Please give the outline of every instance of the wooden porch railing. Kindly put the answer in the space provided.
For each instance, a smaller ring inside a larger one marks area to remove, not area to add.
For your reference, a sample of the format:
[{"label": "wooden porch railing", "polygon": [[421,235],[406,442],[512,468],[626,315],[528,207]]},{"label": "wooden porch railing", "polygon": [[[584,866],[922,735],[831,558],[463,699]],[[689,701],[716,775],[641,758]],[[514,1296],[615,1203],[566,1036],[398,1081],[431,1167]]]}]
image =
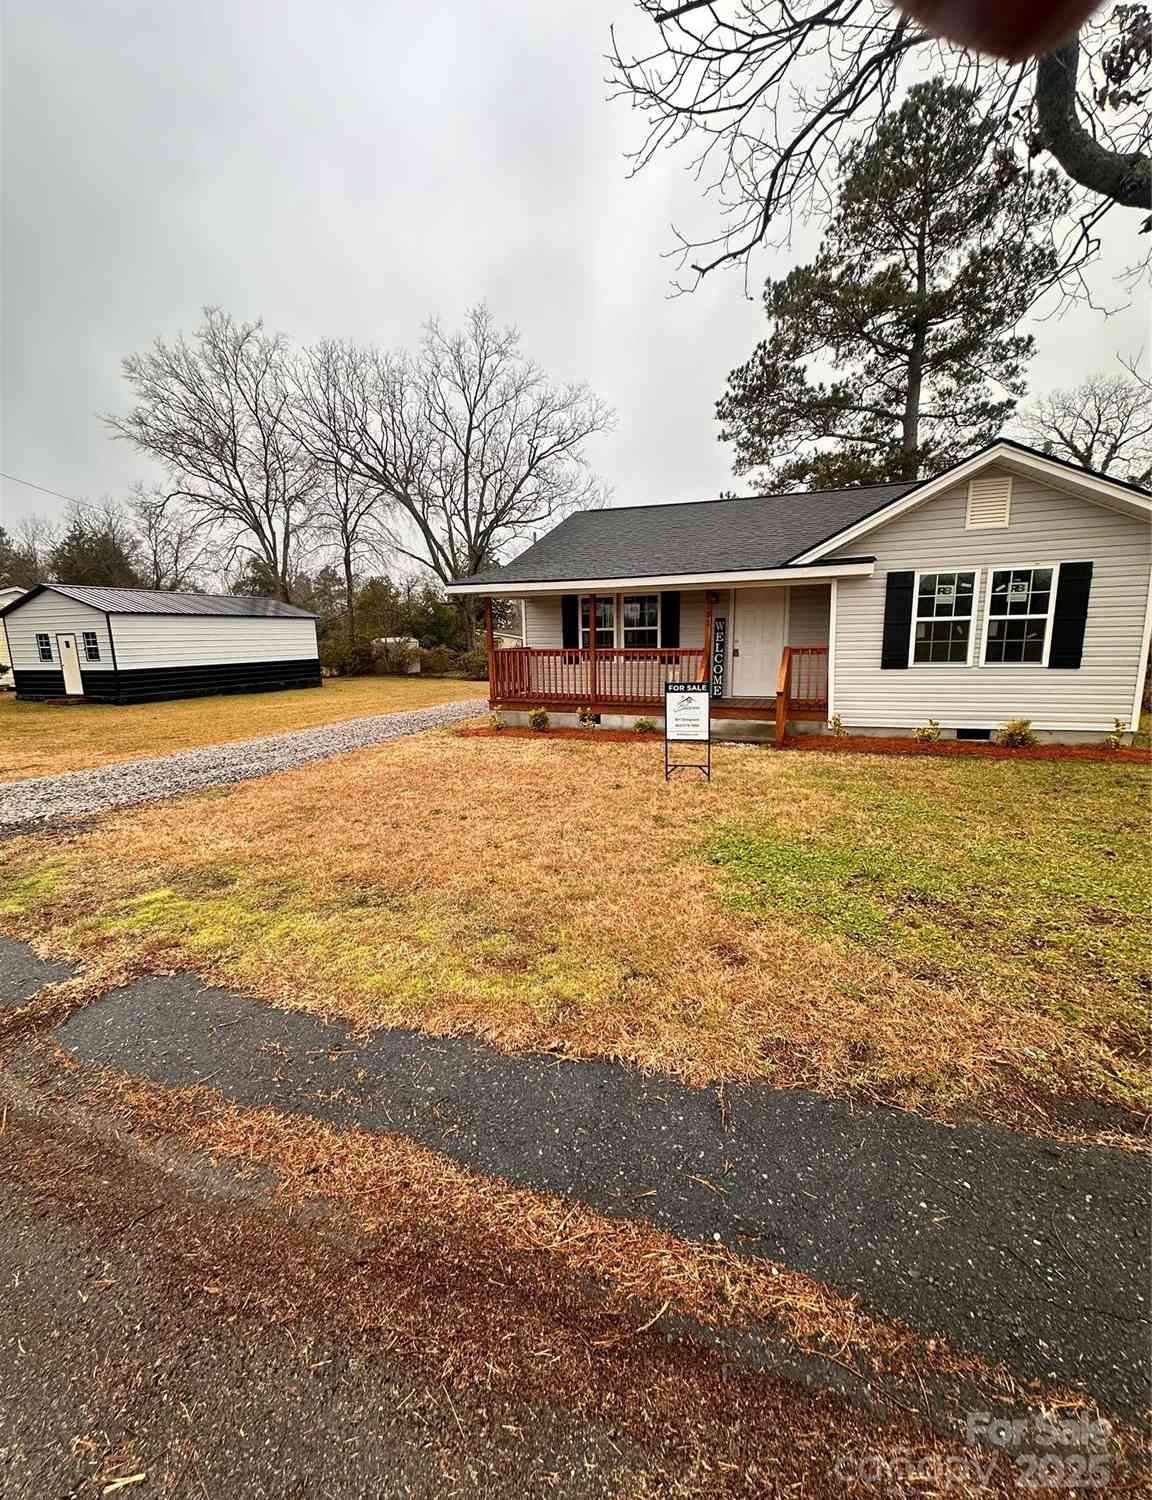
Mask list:
[{"label": "wooden porch railing", "polygon": [[707,675],[707,652],[702,648],[597,649],[505,647],[491,651],[490,697],[493,702],[521,701],[544,705],[563,702],[581,705],[656,703],[662,700],[666,681],[704,681]]},{"label": "wooden porch railing", "polygon": [[826,712],[828,691],[828,646],[811,646],[803,647],[787,646],[783,649],[778,677],[775,711],[776,737],[778,743],[784,741],[788,718],[797,716],[810,717],[815,713]]}]

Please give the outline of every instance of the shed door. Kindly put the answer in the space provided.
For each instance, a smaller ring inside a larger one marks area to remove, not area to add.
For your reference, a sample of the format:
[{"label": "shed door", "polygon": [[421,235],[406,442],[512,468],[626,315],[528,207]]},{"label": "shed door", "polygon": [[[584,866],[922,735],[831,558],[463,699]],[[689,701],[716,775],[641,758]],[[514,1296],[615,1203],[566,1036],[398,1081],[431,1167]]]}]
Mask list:
[{"label": "shed door", "polygon": [[775,696],[785,636],[785,614],[787,590],[782,587],[739,589],[735,590],[733,669],[733,696],[746,697]]},{"label": "shed door", "polygon": [[83,680],[77,648],[77,637],[72,634],[58,634],[56,640],[64,681],[65,693],[70,696],[82,696],[84,692]]}]

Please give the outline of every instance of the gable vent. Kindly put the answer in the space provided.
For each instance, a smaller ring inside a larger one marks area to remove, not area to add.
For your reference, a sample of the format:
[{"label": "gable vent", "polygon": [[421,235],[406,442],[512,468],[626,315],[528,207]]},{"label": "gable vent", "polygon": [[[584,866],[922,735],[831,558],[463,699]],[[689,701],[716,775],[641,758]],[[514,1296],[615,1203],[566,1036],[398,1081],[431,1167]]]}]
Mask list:
[{"label": "gable vent", "polygon": [[1009,523],[1012,483],[1011,475],[995,475],[969,480],[966,529],[975,529],[1007,527]]}]

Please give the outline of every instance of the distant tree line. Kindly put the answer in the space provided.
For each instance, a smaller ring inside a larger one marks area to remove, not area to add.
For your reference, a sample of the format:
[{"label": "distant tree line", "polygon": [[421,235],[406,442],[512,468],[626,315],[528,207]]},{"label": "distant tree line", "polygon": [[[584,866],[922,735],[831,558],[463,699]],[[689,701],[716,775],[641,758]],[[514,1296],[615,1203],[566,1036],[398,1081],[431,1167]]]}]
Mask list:
[{"label": "distant tree line", "polygon": [[[231,569],[178,508],[157,509],[137,498],[127,503],[109,499],[89,504],[75,502],[58,524],[33,514],[9,530],[0,526],[0,588],[13,585],[26,589],[45,582],[182,591],[268,595],[281,593],[262,560],[251,558]],[[443,666],[467,666],[463,659],[475,645],[463,616],[437,582],[406,577],[393,579],[380,572],[353,575],[352,595],[356,634],[349,636],[348,586],[341,563],[331,561],[292,573],[286,590],[292,602],[317,614],[323,664],[336,674],[370,670],[379,654],[372,642],[406,639],[435,654]],[[499,623],[508,623],[508,605],[496,607]]]},{"label": "distant tree line", "polygon": [[[588,462],[587,440],[614,424],[613,411],[583,384],[554,382],[522,352],[517,331],[498,326],[486,306],[472,309],[462,330],[449,333],[433,320],[414,353],[328,339],[308,349],[210,306],[194,335],[160,340],[122,363],[134,400],[128,412],[104,417],[109,428],[162,470],[164,482],[121,499],[73,504],[57,525],[35,515],[0,537],[0,585],[48,581],[269,595],[316,610],[327,660],[336,670],[362,670],[381,637],[409,637],[428,650],[467,652],[477,647],[476,601],[449,598],[443,585],[495,565],[573,509],[600,506],[606,497]],[[508,624],[509,606],[501,606],[498,622]]]}]

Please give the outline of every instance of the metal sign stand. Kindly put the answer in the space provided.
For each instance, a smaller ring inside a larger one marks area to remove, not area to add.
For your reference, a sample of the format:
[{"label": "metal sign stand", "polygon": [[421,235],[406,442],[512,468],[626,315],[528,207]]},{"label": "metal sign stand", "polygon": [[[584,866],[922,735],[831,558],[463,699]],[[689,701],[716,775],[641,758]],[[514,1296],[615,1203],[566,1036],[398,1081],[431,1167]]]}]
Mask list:
[{"label": "metal sign stand", "polygon": [[[699,771],[709,782],[711,776],[710,683],[665,683],[665,696],[664,775],[667,782],[676,771]],[[670,746],[679,743],[704,745],[706,758],[703,763],[671,760]]]}]

